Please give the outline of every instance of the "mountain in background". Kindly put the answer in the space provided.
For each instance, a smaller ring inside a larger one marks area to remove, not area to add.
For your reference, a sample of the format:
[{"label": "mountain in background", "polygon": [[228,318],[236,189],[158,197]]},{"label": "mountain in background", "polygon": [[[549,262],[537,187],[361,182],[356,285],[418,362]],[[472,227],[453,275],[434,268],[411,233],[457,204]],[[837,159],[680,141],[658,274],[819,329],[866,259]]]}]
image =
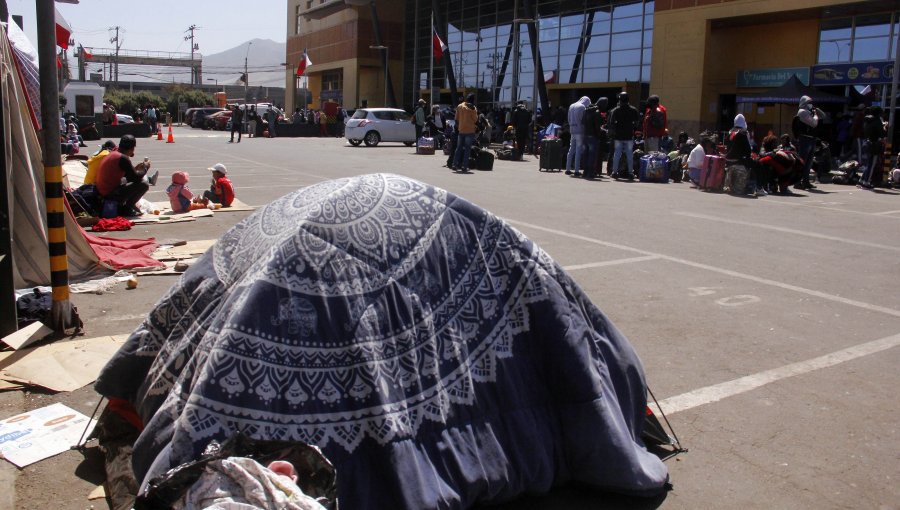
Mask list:
[{"label": "mountain in background", "polygon": [[[216,79],[220,85],[235,85],[244,71],[244,60],[247,55],[247,66],[250,86],[285,87],[285,70],[281,63],[285,61],[285,43],[264,39],[254,39],[219,53],[203,56],[203,79],[207,84],[209,79]],[[248,52],[248,42],[251,43]]]}]

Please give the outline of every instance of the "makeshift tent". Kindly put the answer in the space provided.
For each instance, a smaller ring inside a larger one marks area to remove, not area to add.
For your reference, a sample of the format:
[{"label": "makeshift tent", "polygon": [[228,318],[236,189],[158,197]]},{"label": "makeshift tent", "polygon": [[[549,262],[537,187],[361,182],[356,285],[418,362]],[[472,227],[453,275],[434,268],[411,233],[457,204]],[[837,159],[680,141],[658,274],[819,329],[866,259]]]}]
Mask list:
[{"label": "makeshift tent", "polygon": [[[39,102],[33,102],[31,95],[39,92],[36,51],[18,27],[14,24],[0,25],[0,80],[2,84],[2,99],[7,180],[4,190],[8,193],[12,236],[13,282],[16,288],[50,284],[50,271],[46,206],[44,192],[44,171],[41,148],[37,132],[37,121],[40,117]],[[113,268],[165,266],[147,256],[157,245],[150,239],[142,243],[139,249],[133,249],[136,240],[89,239],[69,211],[65,216],[68,269],[70,280],[75,281],[88,279],[109,274]],[[91,246],[92,241],[107,245],[98,251]]]},{"label": "makeshift tent", "polygon": [[[35,62],[14,58],[5,26],[0,26],[0,59],[2,63],[2,100],[5,134],[3,142],[5,146],[7,179],[5,189],[9,196],[14,274],[14,284],[16,288],[34,285],[47,285],[50,281],[50,271],[44,190],[44,171],[39,140],[32,121],[34,117],[29,109],[25,91],[19,76],[18,65],[29,69]],[[74,278],[85,278],[98,269],[99,260],[83,235],[78,235],[79,227],[71,215],[66,215],[67,249],[70,275]],[[26,40],[17,36],[17,43],[21,49]],[[26,69],[23,74],[37,73],[32,70]],[[10,24],[10,30],[19,30],[14,24]]]},{"label": "makeshift tent", "polygon": [[820,91],[814,87],[803,84],[796,75],[792,75],[785,83],[778,87],[762,92],[754,94],[741,94],[736,97],[736,103],[764,103],[787,104],[799,104],[800,97],[804,95],[811,97],[814,103],[824,104],[825,103],[845,103],[849,100],[843,96],[839,96]]},{"label": "makeshift tent", "polygon": [[500,218],[444,190],[398,175],[376,174],[323,182],[279,198],[232,228],[175,284],[102,372],[95,386],[99,394],[132,402],[145,425],[133,447],[133,468],[138,481],[145,483],[169,469],[198,458],[211,441],[225,439],[240,431],[256,439],[300,441],[320,447],[337,470],[339,502],[345,508],[458,508],[507,500],[527,492],[539,493],[570,480],[629,494],[656,495],[667,488],[667,467],[641,441],[648,395],[642,366],[630,343],[549,255]]}]

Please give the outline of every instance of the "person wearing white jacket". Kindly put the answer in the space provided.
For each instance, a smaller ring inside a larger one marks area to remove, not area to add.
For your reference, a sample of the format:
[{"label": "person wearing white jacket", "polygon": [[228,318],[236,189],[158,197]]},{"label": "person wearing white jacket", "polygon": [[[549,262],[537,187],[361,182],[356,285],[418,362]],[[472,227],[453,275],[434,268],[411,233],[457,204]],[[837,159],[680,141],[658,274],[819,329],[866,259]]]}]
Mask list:
[{"label": "person wearing white jacket", "polygon": [[572,175],[574,169],[574,177],[581,177],[580,169],[582,156],[584,151],[584,116],[586,109],[591,103],[590,99],[585,95],[576,102],[570,105],[568,112],[568,117],[569,131],[571,135],[569,150],[567,155],[566,168],[565,174]]}]

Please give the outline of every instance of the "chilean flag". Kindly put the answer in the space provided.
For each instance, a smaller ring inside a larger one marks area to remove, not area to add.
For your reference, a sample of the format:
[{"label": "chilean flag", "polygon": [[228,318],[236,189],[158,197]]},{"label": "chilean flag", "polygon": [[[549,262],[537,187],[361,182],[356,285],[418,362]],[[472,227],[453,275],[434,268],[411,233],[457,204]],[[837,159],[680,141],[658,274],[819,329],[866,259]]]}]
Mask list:
[{"label": "chilean flag", "polygon": [[313,64],[308,55],[306,49],[303,54],[303,58],[301,60],[298,65],[297,74],[298,77],[303,75],[307,67]]},{"label": "chilean flag", "polygon": [[441,60],[443,53],[447,48],[446,44],[442,41],[437,32],[435,27],[433,25],[433,50],[434,56],[437,61]]},{"label": "chilean flag", "polygon": [[71,27],[68,23],[55,8],[55,22],[56,42],[58,46],[65,50],[68,49],[69,41],[72,31]]},{"label": "chilean flag", "polygon": [[83,57],[86,60],[91,60],[93,57],[92,53],[82,46],[81,48]]}]

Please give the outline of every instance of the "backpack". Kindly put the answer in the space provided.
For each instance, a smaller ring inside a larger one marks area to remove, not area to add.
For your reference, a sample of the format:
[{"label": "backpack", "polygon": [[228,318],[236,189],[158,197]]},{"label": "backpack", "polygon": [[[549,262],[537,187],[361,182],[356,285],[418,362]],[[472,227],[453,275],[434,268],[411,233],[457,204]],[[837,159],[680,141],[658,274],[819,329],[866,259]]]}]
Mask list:
[{"label": "backpack", "polygon": [[662,113],[657,109],[653,109],[650,113],[649,121],[648,122],[649,126],[655,129],[664,129],[664,122]]}]

